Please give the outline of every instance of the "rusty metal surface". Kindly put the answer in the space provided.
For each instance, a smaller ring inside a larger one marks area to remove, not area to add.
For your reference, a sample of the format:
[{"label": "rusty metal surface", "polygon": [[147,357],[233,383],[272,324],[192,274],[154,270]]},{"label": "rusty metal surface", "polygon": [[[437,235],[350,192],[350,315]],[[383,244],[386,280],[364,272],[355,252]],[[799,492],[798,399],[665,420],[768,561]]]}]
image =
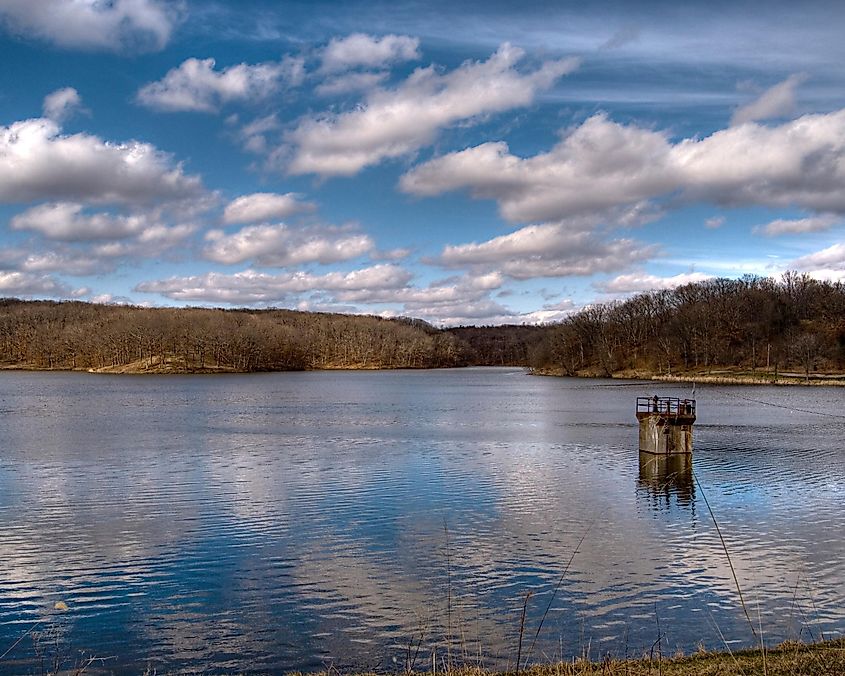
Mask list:
[{"label": "rusty metal surface", "polygon": [[636,404],[636,411],[638,419],[641,414],[659,413],[671,416],[690,416],[694,418],[696,413],[696,399],[683,399],[672,397],[660,397],[655,395],[651,397],[637,397]]}]

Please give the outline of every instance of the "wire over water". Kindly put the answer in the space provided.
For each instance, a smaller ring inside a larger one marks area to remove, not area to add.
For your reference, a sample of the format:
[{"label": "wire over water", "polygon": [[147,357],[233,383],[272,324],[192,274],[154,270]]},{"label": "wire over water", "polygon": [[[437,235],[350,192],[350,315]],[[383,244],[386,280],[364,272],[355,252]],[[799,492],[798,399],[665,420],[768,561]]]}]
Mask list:
[{"label": "wire over water", "polygon": [[744,396],[731,392],[723,392],[727,395],[755,403],[788,410],[817,415],[830,418],[845,419],[845,415],[831,413],[809,409],[799,408]]}]

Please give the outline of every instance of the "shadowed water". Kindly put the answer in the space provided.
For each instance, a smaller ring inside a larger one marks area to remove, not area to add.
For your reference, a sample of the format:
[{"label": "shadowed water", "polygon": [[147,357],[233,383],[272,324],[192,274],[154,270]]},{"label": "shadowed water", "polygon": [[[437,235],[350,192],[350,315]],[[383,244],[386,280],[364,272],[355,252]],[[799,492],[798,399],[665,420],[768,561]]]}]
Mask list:
[{"label": "shadowed water", "polygon": [[[722,528],[754,627],[771,643],[790,638],[816,639],[845,633],[845,389],[698,386],[694,464],[660,464],[638,457],[634,403],[637,395],[689,396],[690,386],[528,377],[517,368],[436,371],[288,373],[235,376],[110,376],[0,372],[0,653],[1,673],[31,673],[58,655],[66,667],[92,656],[111,658],[92,667],[132,673],[314,670],[327,667],[390,670],[430,667],[432,654],[502,667],[515,663],[522,601],[529,590],[523,657],[548,606],[552,604],[529,660],[667,652],[754,644],[705,496]],[[583,537],[567,574],[561,573]]]}]

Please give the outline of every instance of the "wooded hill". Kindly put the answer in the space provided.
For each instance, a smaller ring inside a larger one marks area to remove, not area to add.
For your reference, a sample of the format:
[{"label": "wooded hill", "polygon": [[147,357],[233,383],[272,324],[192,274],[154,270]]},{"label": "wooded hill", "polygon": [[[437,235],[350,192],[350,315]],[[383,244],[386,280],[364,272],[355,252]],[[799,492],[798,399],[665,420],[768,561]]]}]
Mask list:
[{"label": "wooded hill", "polygon": [[440,330],[421,320],[278,310],[233,310],[190,308],[149,308],[69,302],[0,300],[0,365],[19,368],[84,369],[115,371],[250,371],[343,368],[426,368],[477,365],[531,366],[535,371],[568,375],[675,375],[727,368],[775,372],[793,371],[845,372],[845,286],[789,272],[779,280],[757,277],[712,280],[638,295],[624,301],[590,306],[560,323],[541,326],[460,327]]},{"label": "wooded hill", "polygon": [[723,368],[766,371],[775,374],[790,370],[810,374],[816,371],[841,372],[845,369],[845,285],[813,280],[806,275],[788,271],[780,280],[749,276],[737,280],[717,279],[685,285],[677,288],[640,294],[625,301],[592,306],[547,329],[542,340],[533,350],[530,364],[536,369],[570,375],[611,375],[619,372],[670,375],[680,372],[704,373]]},{"label": "wooded hill", "polygon": [[376,317],[277,310],[230,310],[191,308],[149,308],[90,304],[79,302],[26,301],[0,300],[0,364],[24,368],[109,370],[118,371],[176,371],[230,370],[238,372],[338,368],[412,368],[458,366],[467,362],[458,339],[419,320],[389,320]]}]

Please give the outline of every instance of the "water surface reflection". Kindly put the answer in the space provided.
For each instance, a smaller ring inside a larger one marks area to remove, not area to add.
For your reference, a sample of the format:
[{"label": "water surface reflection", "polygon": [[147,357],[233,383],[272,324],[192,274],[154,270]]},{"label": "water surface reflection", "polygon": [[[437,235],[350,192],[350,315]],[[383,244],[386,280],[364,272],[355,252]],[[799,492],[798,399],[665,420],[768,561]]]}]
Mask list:
[{"label": "water surface reflection", "polygon": [[[701,388],[693,470],[674,459],[650,464],[638,458],[633,400],[653,385],[529,377],[514,369],[471,369],[459,371],[267,374],[251,376],[147,378],[0,373],[0,606],[0,655],[35,623],[63,627],[62,640],[74,651],[118,656],[111,666],[119,671],[282,671],[336,667],[402,670],[410,644],[428,655],[451,644],[475,655],[480,647],[489,667],[513,662],[523,595],[533,591],[526,625],[535,629],[578,542],[586,534],[549,612],[534,657],[646,651],[654,643],[656,616],[666,631],[664,650],[721,647],[720,632],[739,645],[751,642],[724,553],[707,511],[695,508],[702,489],[717,515],[743,587],[772,642],[812,632],[834,635],[845,630],[842,502],[845,470],[840,421],[806,411],[841,411],[844,391],[830,388],[754,388],[754,397],[788,407],[767,409],[731,396],[745,388]],[[25,639],[0,666],[5,673],[32,673],[35,645]],[[686,388],[666,386],[665,395],[687,396]],[[53,608],[60,599],[70,608],[62,614]]]},{"label": "water surface reflection", "polygon": [[680,507],[694,508],[695,498],[695,492],[691,454],[658,455],[639,452],[639,470],[638,485],[653,502],[655,509],[669,509],[673,503]]}]

